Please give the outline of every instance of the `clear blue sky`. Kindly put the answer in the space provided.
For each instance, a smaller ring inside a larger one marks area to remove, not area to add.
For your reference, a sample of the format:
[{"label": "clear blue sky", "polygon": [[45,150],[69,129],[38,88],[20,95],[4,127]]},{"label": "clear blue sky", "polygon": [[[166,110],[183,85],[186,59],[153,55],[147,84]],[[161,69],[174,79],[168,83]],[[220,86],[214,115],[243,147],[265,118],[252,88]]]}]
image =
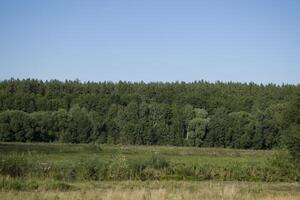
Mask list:
[{"label": "clear blue sky", "polygon": [[125,80],[132,81],[190,81],[204,79],[210,81],[214,80],[265,83],[289,83],[296,84],[300,82],[300,0],[228,0],[224,1],[218,0],[97,0],[0,0],[0,79],[19,78],[57,79],[61,80],[78,78],[83,81]]}]

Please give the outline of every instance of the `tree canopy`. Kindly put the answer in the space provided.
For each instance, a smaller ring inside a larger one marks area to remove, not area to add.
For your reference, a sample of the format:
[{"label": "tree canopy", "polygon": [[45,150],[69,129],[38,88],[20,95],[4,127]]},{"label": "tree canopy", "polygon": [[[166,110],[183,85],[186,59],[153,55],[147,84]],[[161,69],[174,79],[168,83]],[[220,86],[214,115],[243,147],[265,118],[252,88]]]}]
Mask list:
[{"label": "tree canopy", "polygon": [[0,141],[18,141],[23,142],[30,141],[84,143],[95,142],[118,144],[169,145],[183,145],[194,146],[266,149],[282,146],[289,132],[298,132],[299,120],[299,99],[295,99],[296,94],[300,92],[300,85],[259,85],[252,83],[227,83],[219,82],[213,83],[202,81],[188,83],[182,82],[165,83],[123,82],[114,83],[110,82],[100,82],[60,81],[56,80],[46,81],[32,79],[20,80],[11,79],[0,82]]}]

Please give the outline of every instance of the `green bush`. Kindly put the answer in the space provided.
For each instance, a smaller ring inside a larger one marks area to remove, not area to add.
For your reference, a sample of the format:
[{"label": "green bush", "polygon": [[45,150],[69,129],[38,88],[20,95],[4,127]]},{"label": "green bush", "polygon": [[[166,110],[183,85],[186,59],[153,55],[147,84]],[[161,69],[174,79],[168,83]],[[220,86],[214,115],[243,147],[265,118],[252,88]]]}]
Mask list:
[{"label": "green bush", "polygon": [[57,180],[72,181],[76,179],[78,175],[79,167],[78,168],[79,164],[78,161],[73,162],[69,161],[64,161],[57,163],[53,164],[50,171],[49,172],[49,177],[52,177]]},{"label": "green bush", "polygon": [[147,163],[147,166],[153,167],[155,169],[160,169],[167,168],[169,166],[169,162],[167,161],[165,157],[158,153],[154,153],[156,154],[152,154],[150,158]]},{"label": "green bush", "polygon": [[283,152],[279,153],[274,153],[272,157],[268,159],[266,165],[266,169],[267,169],[265,174],[267,175],[265,179],[265,181],[299,181],[300,179],[300,167],[296,165],[293,161],[293,158],[286,152]]},{"label": "green bush", "polygon": [[129,167],[127,158],[124,155],[118,154],[116,156],[112,157],[107,168],[107,178],[110,180],[125,180],[129,178]]},{"label": "green bush", "polygon": [[28,180],[21,178],[23,179],[18,178],[2,177],[1,176],[0,183],[0,189],[3,190],[33,190],[38,189],[39,185],[36,181],[32,180]]},{"label": "green bush", "polygon": [[[46,159],[37,154],[4,154],[0,155],[0,174],[4,177],[36,178],[49,179],[57,181],[104,180],[167,180],[171,179],[182,180],[199,180],[242,181],[267,181],[271,182],[278,181],[300,181],[300,169],[291,161],[292,159],[286,151],[277,153],[272,155],[265,163],[245,162],[246,163],[236,162],[228,162],[224,163],[220,162],[213,163],[191,162],[170,162],[162,155],[157,153],[143,158],[137,157],[129,159],[120,153],[116,154],[109,160],[105,162],[100,157],[92,157],[87,159],[75,160],[63,160],[54,162],[46,161]],[[21,182],[16,181],[11,187],[20,188],[24,188]]]},{"label": "green bush", "polygon": [[0,174],[3,175],[8,175],[12,177],[17,177],[26,176],[31,169],[32,165],[33,164],[29,161],[27,156],[23,154],[19,155],[12,154],[12,155],[5,156],[1,156],[0,159],[1,159],[0,164]]},{"label": "green bush", "polygon": [[300,168],[300,125],[292,124],[287,131],[287,146],[290,152],[290,153],[293,157],[296,165]]},{"label": "green bush", "polygon": [[88,180],[97,180],[104,179],[105,175],[105,167],[104,163],[97,159],[93,158],[93,159],[82,160],[79,167],[81,179]]},{"label": "green bush", "polygon": [[69,190],[73,188],[74,187],[66,183],[59,181],[48,180],[41,182],[38,181],[34,179],[21,178],[1,177],[0,180],[0,190],[18,190],[16,191],[25,190],[35,190],[39,189],[46,190],[55,190],[64,191]]}]

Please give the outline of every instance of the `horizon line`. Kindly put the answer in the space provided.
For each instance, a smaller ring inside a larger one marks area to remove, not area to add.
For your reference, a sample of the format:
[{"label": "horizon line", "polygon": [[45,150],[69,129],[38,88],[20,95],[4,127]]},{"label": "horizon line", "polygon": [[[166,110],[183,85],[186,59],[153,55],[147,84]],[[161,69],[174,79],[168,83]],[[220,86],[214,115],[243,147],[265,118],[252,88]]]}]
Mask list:
[{"label": "horizon line", "polygon": [[0,77],[0,82],[11,81],[25,81],[27,80],[42,81],[43,83],[48,82],[58,81],[62,83],[71,82],[76,82],[81,84],[94,83],[111,83],[116,84],[121,83],[138,84],[136,83],[149,84],[176,84],[174,83],[187,84],[203,83],[214,84],[239,84],[248,85],[267,86],[271,86],[269,85],[278,86],[294,86],[299,87],[300,83],[286,83],[282,82],[281,84],[272,82],[264,83],[261,82],[259,83],[252,81],[237,81],[229,80],[231,81],[221,80],[217,80],[213,81],[202,79],[195,80],[191,81],[177,80],[169,81],[165,80],[155,81],[149,81],[141,80],[137,81],[125,80],[101,80],[97,81],[93,80],[80,80],[79,78],[71,79],[63,79],[65,80],[53,78],[48,79],[34,78],[30,77],[26,78],[22,78],[10,77],[12,78],[2,79]]}]

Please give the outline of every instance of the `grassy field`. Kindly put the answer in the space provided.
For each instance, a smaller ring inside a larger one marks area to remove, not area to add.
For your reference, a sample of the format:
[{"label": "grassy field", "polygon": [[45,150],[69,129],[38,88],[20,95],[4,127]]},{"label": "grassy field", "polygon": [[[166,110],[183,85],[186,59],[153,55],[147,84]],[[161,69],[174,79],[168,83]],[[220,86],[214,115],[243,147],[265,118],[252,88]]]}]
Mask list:
[{"label": "grassy field", "polygon": [[268,200],[300,200],[300,185],[297,183],[268,183],[246,182],[227,182],[205,181],[198,182],[192,181],[124,181],[114,182],[104,181],[106,182],[71,183],[79,189],[73,189],[64,191],[60,190],[44,190],[22,191],[16,191],[12,190],[8,191],[1,191],[0,196],[2,200],[9,200],[14,199],[18,200],[37,199],[64,199],[109,200],[151,200],[149,199],[158,200],[168,199],[172,200],[183,199],[189,200],[202,199],[212,200],[216,199],[231,200],[242,200],[240,199],[251,200],[261,199]]},{"label": "grassy field", "polygon": [[281,159],[289,157],[285,151],[240,150],[216,148],[203,148],[160,146],[125,146],[77,144],[9,143],[0,143],[0,199],[116,199],[300,199],[299,172],[286,160]]},{"label": "grassy field", "polygon": [[230,163],[234,162],[241,163],[254,163],[259,165],[264,163],[266,159],[275,153],[275,151],[257,150],[242,150],[218,148],[205,148],[185,147],[163,146],[129,146],[107,145],[101,145],[101,147],[95,145],[81,144],[68,144],[26,143],[0,143],[0,152],[4,154],[16,154],[25,153],[38,154],[42,155],[42,158],[48,161],[71,160],[76,160],[90,158],[98,158],[104,161],[108,160],[116,154],[120,154],[124,155],[130,159],[143,159],[151,157],[153,154],[158,153],[166,157],[170,162],[177,163],[219,163]]}]

